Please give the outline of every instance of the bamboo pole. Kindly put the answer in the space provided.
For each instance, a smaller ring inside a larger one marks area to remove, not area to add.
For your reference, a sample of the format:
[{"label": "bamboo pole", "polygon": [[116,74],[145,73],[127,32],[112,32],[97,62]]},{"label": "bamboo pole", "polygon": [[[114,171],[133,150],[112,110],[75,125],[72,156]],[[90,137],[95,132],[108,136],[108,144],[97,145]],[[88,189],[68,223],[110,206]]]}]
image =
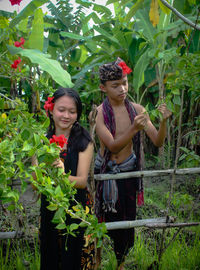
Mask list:
[{"label": "bamboo pole", "polygon": [[195,167],[197,168],[189,168],[179,169],[173,170],[175,169],[159,170],[155,170],[149,171],[151,170],[145,171],[137,171],[129,172],[114,174],[96,174],[94,175],[94,179],[100,181],[105,180],[109,180],[116,179],[114,180],[121,179],[133,178],[142,177],[148,177],[161,176],[174,175],[172,174],[181,175],[196,174],[200,174],[200,167]]},{"label": "bamboo pole", "polygon": [[137,220],[129,221],[125,221],[109,222],[105,223],[107,230],[125,229],[129,229],[134,227],[138,227],[147,226],[147,224],[154,223],[158,224],[160,223],[164,223],[166,221],[166,217],[163,217],[159,218],[147,219]]},{"label": "bamboo pole", "polygon": [[[194,226],[199,226],[200,222],[182,223],[166,223],[166,217],[160,217],[162,218],[146,219],[142,220],[126,221],[122,221],[105,223],[107,230],[126,229],[134,228],[139,227],[145,227],[155,229],[162,229],[180,227],[178,228]],[[0,240],[11,239],[23,238],[24,234],[23,232],[19,231],[14,231],[10,232],[0,232]]]},{"label": "bamboo pole", "polygon": [[166,217],[160,217],[162,218],[145,219],[141,220],[127,221],[123,221],[111,222],[105,223],[107,230],[126,229],[134,228],[139,227],[144,227],[158,229],[162,229],[180,227],[178,228],[194,226],[199,226],[200,224],[200,222],[196,222],[178,223],[166,223]]},{"label": "bamboo pole", "polygon": [[23,236],[23,232],[17,231],[14,231],[10,232],[0,232],[0,240],[8,239],[21,238]]}]

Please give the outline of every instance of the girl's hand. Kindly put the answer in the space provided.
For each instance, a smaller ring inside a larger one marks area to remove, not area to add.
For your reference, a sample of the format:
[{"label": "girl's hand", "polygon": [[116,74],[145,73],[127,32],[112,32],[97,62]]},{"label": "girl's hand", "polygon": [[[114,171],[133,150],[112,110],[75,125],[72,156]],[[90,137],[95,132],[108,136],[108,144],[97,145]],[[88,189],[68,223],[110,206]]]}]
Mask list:
[{"label": "girl's hand", "polygon": [[63,169],[63,173],[65,171],[64,164],[61,159],[56,159],[58,160],[54,161],[52,165],[57,168],[59,168]]},{"label": "girl's hand", "polygon": [[163,117],[163,120],[165,120],[169,118],[172,114],[172,112],[168,110],[168,109],[165,103],[161,104],[158,106],[158,109],[161,113]]}]

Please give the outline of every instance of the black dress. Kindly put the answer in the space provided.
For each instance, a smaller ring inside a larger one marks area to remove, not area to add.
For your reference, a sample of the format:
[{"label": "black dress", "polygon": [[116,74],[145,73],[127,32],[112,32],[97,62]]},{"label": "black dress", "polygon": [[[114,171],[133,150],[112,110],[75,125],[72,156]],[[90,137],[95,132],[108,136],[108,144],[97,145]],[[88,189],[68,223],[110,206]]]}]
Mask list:
[{"label": "black dress", "polygon": [[[44,195],[42,195],[41,200],[41,216],[40,239],[40,247],[41,257],[40,270],[81,270],[81,254],[84,243],[84,233],[83,229],[78,229],[78,234],[75,238],[71,235],[63,236],[63,230],[61,231],[55,229],[56,224],[53,224],[51,221],[55,213],[55,212],[47,210],[48,203],[46,200]],[[68,146],[68,150],[61,152],[61,157],[64,161],[66,173],[70,171],[72,176],[76,176],[78,161],[79,149],[72,149],[71,151]],[[81,203],[85,208],[86,202],[86,189],[77,189],[76,200]],[[68,214],[66,217],[66,224],[76,223],[76,219],[72,221]],[[67,238],[67,251],[65,246],[66,244],[66,236]]]}]

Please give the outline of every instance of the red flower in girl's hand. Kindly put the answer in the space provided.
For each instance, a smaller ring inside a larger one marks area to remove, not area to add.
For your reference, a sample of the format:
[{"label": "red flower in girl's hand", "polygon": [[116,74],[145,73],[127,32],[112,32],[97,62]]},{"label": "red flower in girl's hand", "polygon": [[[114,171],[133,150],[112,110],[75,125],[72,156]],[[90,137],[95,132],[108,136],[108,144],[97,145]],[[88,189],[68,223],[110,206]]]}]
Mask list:
[{"label": "red flower in girl's hand", "polygon": [[60,147],[63,148],[65,143],[66,144],[67,144],[67,140],[64,135],[57,136],[53,135],[51,139],[49,140],[50,142],[50,144],[55,143]]},{"label": "red flower in girl's hand", "polygon": [[23,0],[9,0],[11,3],[11,5],[16,5],[16,4],[20,5],[20,2]]},{"label": "red flower in girl's hand", "polygon": [[45,101],[44,109],[45,109],[47,115],[48,117],[48,111],[53,111],[54,105],[55,104],[51,101],[55,98],[53,97],[48,97],[47,101]]},{"label": "red flower in girl's hand", "polygon": [[129,68],[124,61],[121,62],[117,65],[120,66],[122,68],[123,74],[123,75],[128,74],[130,74],[132,71],[133,70]]}]

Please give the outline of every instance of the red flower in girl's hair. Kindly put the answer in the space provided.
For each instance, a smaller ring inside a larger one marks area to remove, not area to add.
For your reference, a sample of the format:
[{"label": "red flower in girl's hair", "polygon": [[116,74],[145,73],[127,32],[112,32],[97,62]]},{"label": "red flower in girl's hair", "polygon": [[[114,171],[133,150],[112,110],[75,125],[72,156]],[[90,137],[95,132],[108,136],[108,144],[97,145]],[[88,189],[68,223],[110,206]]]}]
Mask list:
[{"label": "red flower in girl's hair", "polygon": [[48,117],[48,111],[53,111],[54,105],[55,104],[51,101],[55,98],[53,97],[48,97],[47,101],[45,101],[44,109],[45,109],[47,115]]},{"label": "red flower in girl's hair", "polygon": [[54,134],[50,140],[49,139],[50,143],[50,144],[55,143],[62,148],[63,148],[64,144],[67,144],[67,140],[64,135],[56,136]]},{"label": "red flower in girl's hair", "polygon": [[121,62],[117,65],[120,66],[122,68],[123,74],[123,75],[128,74],[132,72],[132,69],[129,68],[124,61]]},{"label": "red flower in girl's hair", "polygon": [[20,5],[20,2],[23,0],[9,0],[11,3],[11,5],[16,5],[16,4]]}]

